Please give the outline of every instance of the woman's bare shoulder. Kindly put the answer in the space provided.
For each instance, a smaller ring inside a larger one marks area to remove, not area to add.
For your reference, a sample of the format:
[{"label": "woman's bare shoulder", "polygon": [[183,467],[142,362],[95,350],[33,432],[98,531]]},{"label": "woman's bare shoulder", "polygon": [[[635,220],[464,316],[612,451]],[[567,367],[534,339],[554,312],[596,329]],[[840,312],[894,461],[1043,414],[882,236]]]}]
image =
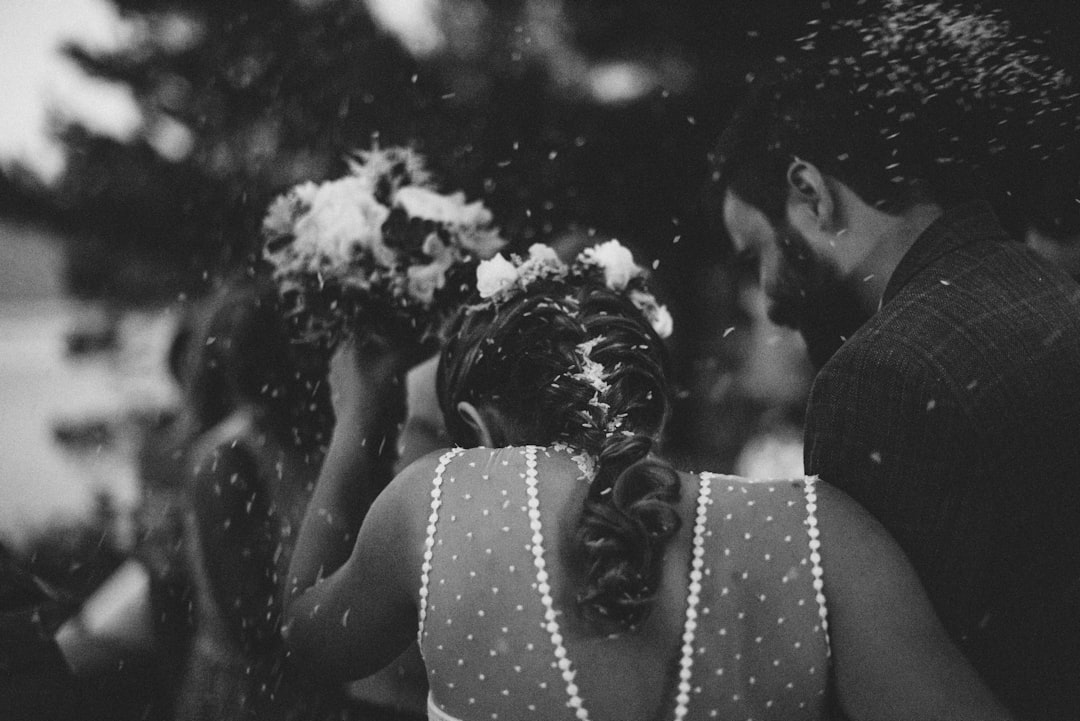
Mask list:
[{"label": "woman's bare shoulder", "polygon": [[433,482],[439,471],[439,466],[449,449],[437,449],[426,454],[415,460],[400,471],[386,488],[381,493],[379,498],[385,501],[392,500],[396,503],[403,503],[412,506],[422,502],[429,503]]},{"label": "woman's bare shoulder", "polygon": [[839,488],[819,480],[814,485],[817,496],[816,515],[824,533],[832,538],[833,553],[850,552],[859,557],[870,559],[881,554],[906,560],[890,534],[864,507]]}]

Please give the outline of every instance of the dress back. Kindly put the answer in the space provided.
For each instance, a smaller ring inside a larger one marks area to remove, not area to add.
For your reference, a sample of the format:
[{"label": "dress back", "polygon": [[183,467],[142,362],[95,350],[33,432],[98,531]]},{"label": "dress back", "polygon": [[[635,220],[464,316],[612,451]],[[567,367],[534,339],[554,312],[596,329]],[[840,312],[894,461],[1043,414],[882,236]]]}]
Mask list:
[{"label": "dress back", "polygon": [[441,460],[433,486],[420,600],[420,641],[430,682],[429,716],[434,719],[600,719],[819,718],[823,712],[829,654],[823,580],[818,550],[813,479],[753,483],[737,477],[708,474],[684,477],[683,528],[666,549],[664,578],[653,612],[639,630],[606,636],[590,628],[572,611],[576,592],[564,559],[570,546],[584,488],[566,490],[568,484],[588,484],[588,467],[566,450],[530,447],[449,451]]}]

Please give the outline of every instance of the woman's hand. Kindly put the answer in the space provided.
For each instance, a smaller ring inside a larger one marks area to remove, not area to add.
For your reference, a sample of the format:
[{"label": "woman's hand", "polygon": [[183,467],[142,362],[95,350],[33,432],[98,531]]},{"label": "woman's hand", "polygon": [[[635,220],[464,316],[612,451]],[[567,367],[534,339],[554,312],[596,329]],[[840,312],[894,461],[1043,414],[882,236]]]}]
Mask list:
[{"label": "woman's hand", "polygon": [[343,341],[330,360],[328,377],[332,402],[337,422],[354,424],[378,416],[381,407],[403,393],[403,377],[409,363],[409,353],[376,336],[369,336],[362,339],[351,339]]}]

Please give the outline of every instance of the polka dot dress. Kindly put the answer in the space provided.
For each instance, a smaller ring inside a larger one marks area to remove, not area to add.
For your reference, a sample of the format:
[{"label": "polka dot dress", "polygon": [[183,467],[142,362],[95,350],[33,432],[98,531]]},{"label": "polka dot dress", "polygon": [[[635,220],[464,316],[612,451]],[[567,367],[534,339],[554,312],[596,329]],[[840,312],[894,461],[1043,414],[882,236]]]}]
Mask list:
[{"label": "polka dot dress", "polygon": [[[695,499],[679,617],[656,619],[658,646],[653,650],[634,638],[589,638],[563,612],[574,598],[560,572],[559,541],[569,532],[545,505],[545,482],[588,482],[588,465],[563,449],[521,448],[454,450],[442,457],[433,480],[420,594],[420,642],[430,683],[429,717],[438,721],[520,719],[608,719],[628,716],[613,710],[648,686],[659,707],[640,709],[640,718],[691,719],[812,719],[822,717],[829,653],[823,577],[818,549],[813,479],[752,484],[736,477],[702,474]],[[657,663],[656,671],[635,679],[626,669],[646,668]]]}]

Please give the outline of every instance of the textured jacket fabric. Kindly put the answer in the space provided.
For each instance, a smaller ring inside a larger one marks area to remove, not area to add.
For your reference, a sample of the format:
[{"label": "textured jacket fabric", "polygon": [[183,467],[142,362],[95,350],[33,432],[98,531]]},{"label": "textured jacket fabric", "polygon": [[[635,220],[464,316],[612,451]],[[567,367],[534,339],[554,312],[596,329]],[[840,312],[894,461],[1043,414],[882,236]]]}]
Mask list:
[{"label": "textured jacket fabric", "polygon": [[1040,262],[1007,236],[986,204],[972,203],[950,209],[921,235],[889,279],[880,310],[828,360],[813,384],[806,419],[805,469],[851,494],[881,521],[909,555],[948,631],[1002,699],[1023,718],[1076,718],[1080,711],[1080,286],[1065,274]]}]

